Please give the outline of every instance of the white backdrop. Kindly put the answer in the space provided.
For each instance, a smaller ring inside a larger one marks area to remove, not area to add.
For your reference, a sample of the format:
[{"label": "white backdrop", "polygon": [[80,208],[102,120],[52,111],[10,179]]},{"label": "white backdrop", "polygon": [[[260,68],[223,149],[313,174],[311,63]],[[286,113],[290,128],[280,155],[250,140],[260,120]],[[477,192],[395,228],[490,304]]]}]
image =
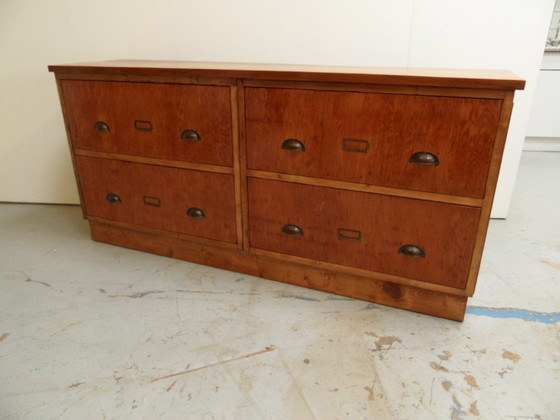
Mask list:
[{"label": "white backdrop", "polygon": [[47,72],[47,65],[121,58],[380,66],[487,68],[509,69],[527,80],[527,89],[517,95],[493,213],[494,217],[506,217],[513,188],[554,0],[281,0],[96,0],[0,0],[0,201],[66,203],[77,203],[78,199],[53,75]]}]

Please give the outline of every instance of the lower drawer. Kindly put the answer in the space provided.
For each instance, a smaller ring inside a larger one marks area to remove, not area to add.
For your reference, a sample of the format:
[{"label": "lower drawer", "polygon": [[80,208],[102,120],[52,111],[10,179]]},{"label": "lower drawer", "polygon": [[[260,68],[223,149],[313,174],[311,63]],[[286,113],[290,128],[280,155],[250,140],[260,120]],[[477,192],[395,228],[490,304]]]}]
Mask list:
[{"label": "lower drawer", "polygon": [[249,178],[249,233],[250,247],[414,279],[463,289],[466,284],[473,252],[480,213],[480,209],[463,206],[298,184],[286,182]]},{"label": "lower drawer", "polygon": [[87,217],[96,217],[205,238],[232,243],[236,243],[236,232],[234,183],[232,175],[189,170],[80,156],[76,156],[78,170]]}]

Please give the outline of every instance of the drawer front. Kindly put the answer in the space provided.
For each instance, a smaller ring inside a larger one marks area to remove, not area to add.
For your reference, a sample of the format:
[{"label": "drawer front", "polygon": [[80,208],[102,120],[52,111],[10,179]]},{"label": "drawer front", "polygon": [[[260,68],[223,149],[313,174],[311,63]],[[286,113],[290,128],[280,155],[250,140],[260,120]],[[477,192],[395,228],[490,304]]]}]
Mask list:
[{"label": "drawer front", "polygon": [[62,90],[68,122],[74,147],[91,150],[135,155],[174,160],[178,160],[226,166],[232,166],[232,124],[230,87],[215,86],[89,81],[62,80]]},{"label": "drawer front", "polygon": [[232,243],[236,243],[234,183],[232,175],[180,169],[80,156],[76,156],[77,164],[87,215],[153,228]]},{"label": "drawer front", "polygon": [[249,178],[249,223],[251,247],[420,280],[463,289],[467,280],[481,209],[462,206],[291,183]]},{"label": "drawer front", "polygon": [[501,100],[386,94],[259,88],[247,88],[245,92],[247,153],[248,168],[252,169],[378,185],[479,198],[483,196],[502,104]]}]

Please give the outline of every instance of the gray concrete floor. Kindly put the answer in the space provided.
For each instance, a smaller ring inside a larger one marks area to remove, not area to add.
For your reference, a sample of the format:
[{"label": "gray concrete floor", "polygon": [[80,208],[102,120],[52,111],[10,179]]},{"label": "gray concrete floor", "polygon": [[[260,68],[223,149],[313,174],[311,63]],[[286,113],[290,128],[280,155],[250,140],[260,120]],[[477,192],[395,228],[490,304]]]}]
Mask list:
[{"label": "gray concrete floor", "polygon": [[257,278],[93,242],[78,206],[0,204],[0,419],[8,419],[356,419],[560,419],[560,153],[524,153],[509,219],[492,221],[476,293],[463,324]]}]

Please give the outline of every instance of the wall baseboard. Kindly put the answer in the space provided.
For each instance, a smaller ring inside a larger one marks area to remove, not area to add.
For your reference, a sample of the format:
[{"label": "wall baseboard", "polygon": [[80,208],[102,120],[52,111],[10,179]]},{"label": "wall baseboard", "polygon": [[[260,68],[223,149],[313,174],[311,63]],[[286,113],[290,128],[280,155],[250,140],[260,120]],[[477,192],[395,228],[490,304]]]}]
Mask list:
[{"label": "wall baseboard", "polygon": [[560,152],[560,137],[526,137],[523,148],[524,151],[537,151],[556,152]]}]

